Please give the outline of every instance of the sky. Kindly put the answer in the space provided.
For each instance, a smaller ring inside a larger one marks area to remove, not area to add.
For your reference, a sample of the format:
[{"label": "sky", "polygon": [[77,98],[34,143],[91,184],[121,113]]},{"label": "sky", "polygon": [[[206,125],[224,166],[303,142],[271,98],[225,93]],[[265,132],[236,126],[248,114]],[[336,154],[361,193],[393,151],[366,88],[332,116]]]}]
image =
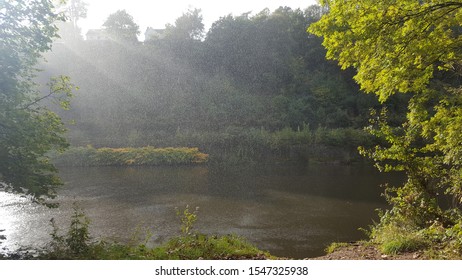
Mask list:
[{"label": "sky", "polygon": [[205,25],[206,30],[217,20],[221,17],[229,14],[238,15],[248,12],[258,13],[265,8],[269,8],[272,12],[280,6],[287,6],[294,9],[299,8],[304,9],[311,5],[316,4],[317,0],[230,0],[226,1],[198,0],[163,0],[159,1],[151,0],[84,0],[88,5],[88,13],[86,19],[81,19],[78,24],[82,29],[84,35],[88,29],[93,29],[100,28],[109,15],[119,10],[125,9],[133,17],[135,21],[140,27],[141,35],[140,39],[144,39],[144,32],[148,26],[158,29],[164,28],[167,23],[174,24],[174,21],[189,9],[197,8],[202,10],[203,22]]}]

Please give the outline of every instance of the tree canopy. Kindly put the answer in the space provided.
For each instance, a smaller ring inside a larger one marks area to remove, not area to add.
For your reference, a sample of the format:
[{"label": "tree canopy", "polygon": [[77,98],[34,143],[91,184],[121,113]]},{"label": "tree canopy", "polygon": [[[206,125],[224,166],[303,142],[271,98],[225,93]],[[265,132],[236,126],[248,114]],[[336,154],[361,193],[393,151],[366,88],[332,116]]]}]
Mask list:
[{"label": "tree canopy", "polygon": [[53,39],[56,35],[57,29],[53,23],[61,17],[53,11],[52,1],[31,0],[27,1],[1,1],[0,12],[0,159],[0,189],[30,195],[35,201],[41,201],[42,196],[52,198],[55,194],[55,188],[61,183],[56,175],[56,171],[46,155],[51,149],[62,149],[67,146],[67,142],[63,135],[65,128],[58,115],[47,109],[42,101],[56,102],[65,107],[69,106],[68,98],[71,94],[72,86],[67,77],[57,77],[52,79],[49,84],[49,93],[44,95],[40,91],[37,84],[33,80],[38,70],[35,66],[42,52],[49,50]]},{"label": "tree canopy", "polygon": [[199,40],[203,38],[204,29],[203,18],[201,14],[201,9],[195,9],[193,10],[189,10],[181,16],[175,20],[175,25],[167,24],[166,27],[166,37],[172,37],[178,40]]},{"label": "tree canopy", "polygon": [[[356,94],[358,87],[351,79],[351,73],[340,70],[336,63],[325,60],[325,51],[320,38],[306,33],[307,26],[320,18],[322,9],[315,6],[304,10],[281,7],[272,12],[265,10],[255,15],[225,16],[214,23],[202,41],[188,36],[176,37],[170,34],[145,43],[127,46],[111,42],[84,41],[78,48],[71,48],[63,44],[56,45],[53,52],[47,56],[48,63],[45,67],[55,75],[59,73],[55,69],[68,73],[81,88],[80,94],[73,101],[73,110],[65,113],[67,118],[75,120],[76,124],[68,134],[75,145],[116,146],[131,145],[152,145],[159,146],[178,144],[204,146],[195,135],[213,133],[217,143],[224,143],[230,139],[227,135],[249,134],[264,129],[273,132],[287,128],[296,131],[307,126],[314,131],[318,128],[360,128],[367,124],[368,108],[378,104],[372,96]],[[211,144],[214,137],[199,137]],[[193,138],[185,141],[182,135]],[[180,28],[173,24],[171,28]],[[221,136],[227,140],[219,140]]]},{"label": "tree canopy", "polygon": [[462,2],[442,0],[436,1],[400,1],[389,0],[385,1],[323,1],[329,8],[329,14],[310,27],[310,31],[320,36],[324,36],[323,44],[327,49],[327,58],[337,60],[343,69],[354,67],[357,71],[356,80],[366,92],[375,92],[383,102],[391,95],[397,92],[419,92],[425,90],[437,71],[459,71],[458,67],[462,58],[462,40],[460,27],[462,20]]},{"label": "tree canopy", "polygon": [[106,29],[109,34],[116,40],[127,42],[138,42],[137,36],[140,32],[139,27],[134,21],[133,17],[124,10],[118,10],[118,11],[108,16],[108,17],[103,25]]},{"label": "tree canopy", "polygon": [[[461,234],[462,172],[462,86],[462,1],[439,0],[435,1],[390,0],[382,1],[343,1],[327,0],[321,2],[329,8],[329,13],[318,22],[310,26],[309,30],[319,36],[323,36],[328,58],[337,60],[343,68],[354,67],[357,72],[355,79],[364,91],[375,93],[382,103],[396,93],[406,93],[410,96],[406,121],[399,126],[391,126],[387,121],[388,115],[385,109],[380,112],[374,112],[369,129],[372,133],[386,140],[387,144],[370,150],[362,149],[363,153],[370,156],[382,170],[404,170],[408,176],[407,182],[400,188],[387,188],[386,194],[394,209],[385,212],[381,224],[374,230],[377,235],[391,225],[421,230],[419,234],[428,234],[430,230],[438,229],[439,241],[450,240],[461,246],[461,240],[455,238],[454,232]],[[453,198],[447,203],[442,203],[445,197]]]}]

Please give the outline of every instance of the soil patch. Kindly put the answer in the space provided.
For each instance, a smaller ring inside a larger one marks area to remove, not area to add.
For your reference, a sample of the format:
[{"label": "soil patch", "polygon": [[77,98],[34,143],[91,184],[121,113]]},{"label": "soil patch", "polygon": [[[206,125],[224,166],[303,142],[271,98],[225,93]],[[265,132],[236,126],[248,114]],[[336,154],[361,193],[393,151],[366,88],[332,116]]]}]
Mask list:
[{"label": "soil patch", "polygon": [[318,260],[414,260],[425,259],[423,252],[419,251],[415,252],[408,252],[392,255],[386,255],[380,252],[375,246],[358,242],[352,242],[346,246],[337,248],[334,252],[321,257],[313,258],[311,259]]}]

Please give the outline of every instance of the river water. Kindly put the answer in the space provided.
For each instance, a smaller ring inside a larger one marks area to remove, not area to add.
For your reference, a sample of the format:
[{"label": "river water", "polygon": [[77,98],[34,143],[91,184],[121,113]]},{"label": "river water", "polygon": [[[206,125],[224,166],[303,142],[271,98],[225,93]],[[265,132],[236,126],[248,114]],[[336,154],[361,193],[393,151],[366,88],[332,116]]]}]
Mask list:
[{"label": "river water", "polygon": [[365,237],[358,228],[366,228],[377,217],[375,209],[385,207],[384,199],[380,196],[381,189],[378,185],[388,182],[397,183],[402,179],[399,175],[381,174],[369,166],[311,165],[256,165],[239,167],[212,167],[208,166],[178,167],[145,167],[127,168],[115,167],[81,168],[60,168],[60,175],[65,182],[57,200],[61,206],[57,209],[51,209],[30,203],[27,199],[12,194],[0,193],[0,234],[3,238],[0,247],[14,249],[20,246],[45,246],[50,240],[51,227],[49,220],[54,217],[63,230],[68,226],[73,203],[77,202],[91,220],[91,233],[95,237],[128,242],[138,232],[151,231],[150,245],[160,244],[180,232],[180,223],[174,208],[184,209],[188,204],[192,210],[199,206],[198,219],[195,230],[210,234],[235,234],[243,236],[258,247],[278,256],[298,258],[315,257],[323,254],[324,248],[332,242],[354,241]]}]

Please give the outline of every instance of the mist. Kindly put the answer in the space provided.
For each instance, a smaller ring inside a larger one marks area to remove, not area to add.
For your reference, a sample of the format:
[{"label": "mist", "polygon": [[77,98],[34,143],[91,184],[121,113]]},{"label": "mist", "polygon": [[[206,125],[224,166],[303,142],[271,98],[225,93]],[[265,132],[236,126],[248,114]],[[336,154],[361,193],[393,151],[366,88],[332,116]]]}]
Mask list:
[{"label": "mist", "polygon": [[[360,130],[367,122],[368,108],[377,105],[373,97],[358,94],[359,89],[352,81],[352,73],[341,71],[335,64],[324,59],[325,53],[320,39],[306,33],[306,27],[321,17],[322,11],[317,5],[304,10],[281,7],[273,11],[265,9],[253,15],[245,14],[237,16],[225,15],[205,30],[200,9],[188,10],[163,29],[148,30],[148,38],[141,43],[135,35],[141,33],[133,18],[126,11],[121,15],[132,21],[133,28],[103,27],[92,32],[99,32],[100,36],[79,33],[69,22],[60,23],[61,37],[54,45],[52,52],[46,54],[43,77],[63,74],[68,75],[79,88],[74,97],[71,110],[59,113],[69,124],[69,138],[72,145],[79,146],[92,145],[96,147],[193,146],[207,150],[212,149],[230,150],[240,146],[247,151],[260,153],[294,144],[278,141],[276,133],[283,131],[297,133],[304,129],[312,131],[339,129]],[[327,139],[311,139],[319,144]]]}]

